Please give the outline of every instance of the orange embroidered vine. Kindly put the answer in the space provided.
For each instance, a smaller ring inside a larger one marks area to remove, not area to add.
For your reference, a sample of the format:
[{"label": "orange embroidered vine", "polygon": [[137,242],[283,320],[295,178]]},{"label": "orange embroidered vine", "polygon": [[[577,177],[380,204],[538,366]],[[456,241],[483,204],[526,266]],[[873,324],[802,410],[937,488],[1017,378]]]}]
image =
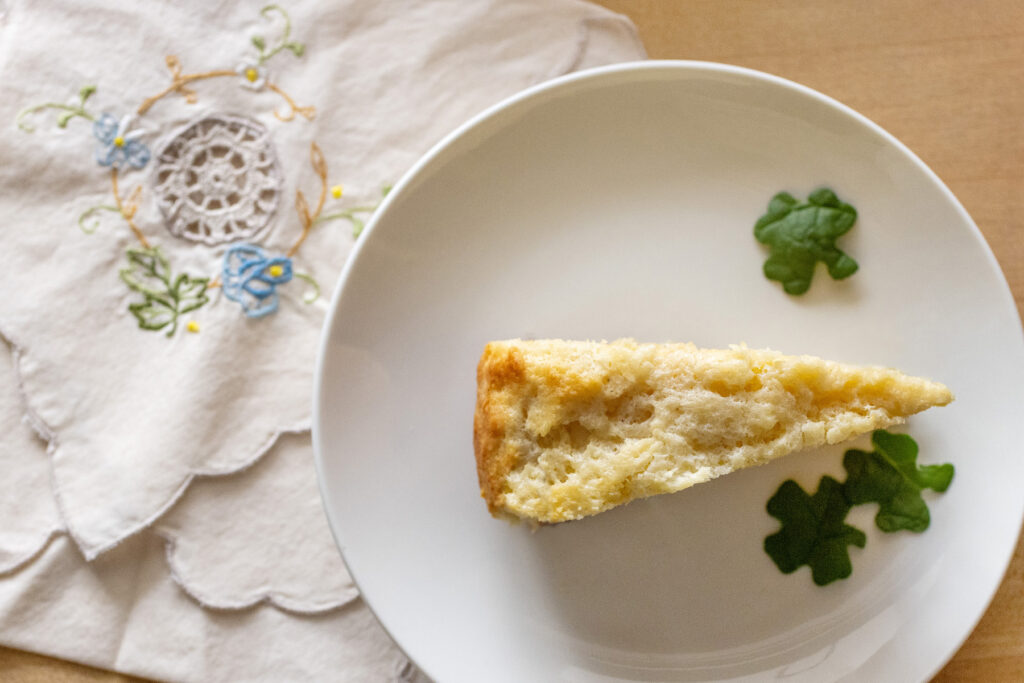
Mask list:
[{"label": "orange embroidered vine", "polygon": [[278,5],[272,4],[261,8],[261,15],[269,21],[273,21],[272,15],[278,14],[284,24],[282,34],[274,46],[268,48],[266,39],[261,36],[253,36],[251,42],[258,51],[256,59],[245,58],[235,69],[220,69],[184,75],[180,59],[174,55],[165,56],[165,61],[172,78],[171,84],[158,93],[144,100],[136,111],[138,115],[143,115],[160,100],[175,92],[182,94],[188,104],[197,103],[197,94],[188,84],[202,80],[238,76],[243,86],[253,90],[259,90],[265,87],[284,99],[289,108],[284,114],[274,110],[275,117],[282,121],[292,121],[298,114],[311,121],[316,115],[316,107],[299,105],[289,94],[278,85],[269,81],[264,63],[283,50],[288,50],[298,58],[304,54],[305,48],[303,44],[290,40],[291,21],[286,11]]},{"label": "orange embroidered vine", "polygon": [[118,211],[128,224],[130,228],[144,248],[148,249],[152,247],[134,221],[134,217],[138,208],[138,199],[141,194],[141,185],[137,186],[125,200],[121,198],[118,187],[118,172],[117,168],[111,168],[111,179],[112,189]]},{"label": "orange embroidered vine", "polygon": [[313,141],[310,148],[310,158],[312,167],[320,180],[321,186],[319,198],[315,209],[311,214],[306,200],[301,190],[296,190],[296,208],[302,227],[302,231],[299,237],[286,254],[288,258],[293,257],[308,236],[311,229],[321,214],[326,198],[328,186],[327,181],[327,166],[321,148]]},{"label": "orange embroidered vine", "polygon": [[190,83],[200,80],[236,75],[235,70],[216,70],[193,74],[182,74],[181,62],[175,55],[168,55],[165,59],[166,64],[172,75],[172,84],[159,93],[146,99],[137,110],[137,115],[143,115],[157,102],[166,96],[174,92],[180,92],[185,98],[187,103],[194,104],[197,100],[196,92],[186,86]]},{"label": "orange embroidered vine", "polygon": [[280,120],[286,122],[293,120],[296,114],[303,116],[307,120],[312,120],[316,114],[316,110],[314,106],[299,106],[288,94],[275,84],[267,82],[266,87],[283,97],[291,109],[283,115],[276,110],[274,112],[274,116]]}]

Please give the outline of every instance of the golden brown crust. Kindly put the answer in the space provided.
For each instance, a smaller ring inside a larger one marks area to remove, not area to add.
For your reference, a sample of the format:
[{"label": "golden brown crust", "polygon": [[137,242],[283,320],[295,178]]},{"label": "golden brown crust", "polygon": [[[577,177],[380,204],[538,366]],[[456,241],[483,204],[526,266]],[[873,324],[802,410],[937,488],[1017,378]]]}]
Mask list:
[{"label": "golden brown crust", "polygon": [[491,343],[486,346],[479,362],[477,372],[477,399],[474,417],[474,449],[481,494],[493,515],[501,508],[502,487],[509,472],[515,467],[517,455],[512,448],[503,447],[506,427],[504,406],[502,400],[508,389],[525,381],[525,366],[519,350],[502,345]]}]

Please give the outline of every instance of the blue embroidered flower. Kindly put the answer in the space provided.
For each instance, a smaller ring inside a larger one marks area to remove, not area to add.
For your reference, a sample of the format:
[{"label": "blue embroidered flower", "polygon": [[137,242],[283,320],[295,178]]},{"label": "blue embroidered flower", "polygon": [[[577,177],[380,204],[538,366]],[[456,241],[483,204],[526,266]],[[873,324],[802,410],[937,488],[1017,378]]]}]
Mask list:
[{"label": "blue embroidered flower", "polygon": [[222,269],[222,289],[226,297],[241,304],[243,310],[247,316],[257,318],[276,312],[278,305],[277,285],[290,281],[293,275],[291,259],[281,256],[269,258],[261,247],[249,244],[238,244],[228,249],[225,254]]},{"label": "blue embroidered flower", "polygon": [[137,139],[145,134],[144,130],[130,130],[134,117],[128,114],[119,121],[111,114],[105,113],[94,122],[93,129],[94,135],[99,142],[96,152],[96,160],[101,165],[119,169],[127,165],[140,169],[144,167],[151,157],[150,149]]}]

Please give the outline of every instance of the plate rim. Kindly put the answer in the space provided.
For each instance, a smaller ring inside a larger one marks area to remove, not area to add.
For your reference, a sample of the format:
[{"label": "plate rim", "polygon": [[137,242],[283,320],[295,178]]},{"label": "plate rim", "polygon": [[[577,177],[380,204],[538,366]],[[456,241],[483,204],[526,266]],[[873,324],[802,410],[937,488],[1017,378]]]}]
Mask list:
[{"label": "plate rim", "polygon": [[[344,546],[329,502],[331,495],[326,485],[323,436],[321,417],[324,408],[325,376],[324,371],[341,298],[365,244],[396,198],[426,169],[450,147],[465,135],[504,112],[554,91],[585,81],[612,78],[624,73],[637,75],[657,71],[676,72],[680,71],[737,76],[782,88],[811,99],[851,118],[885,140],[908,159],[936,186],[967,225],[1001,284],[1001,303],[1017,320],[1017,340],[1024,347],[1024,326],[1008,281],[984,235],[960,201],[939,176],[905,144],[874,121],[833,97],[789,79],[752,68],[712,61],[667,59],[622,62],[578,71],[530,86],[480,111],[455,128],[430,147],[399,179],[371,217],[355,243],[337,279],[322,326],[314,371],[311,431],[314,461],[320,498],[332,537],[352,580],[365,604],[388,636],[409,660],[430,677],[430,671],[414,658],[373,607],[372,601],[364,592],[345,555]],[[959,652],[991,605],[1006,576],[1016,548],[1016,542],[1003,549],[1002,569],[987,598],[970,620],[963,622],[968,625],[954,645],[930,670],[922,680],[930,680]],[[1024,502],[1016,526],[1018,541],[1024,528]]]}]

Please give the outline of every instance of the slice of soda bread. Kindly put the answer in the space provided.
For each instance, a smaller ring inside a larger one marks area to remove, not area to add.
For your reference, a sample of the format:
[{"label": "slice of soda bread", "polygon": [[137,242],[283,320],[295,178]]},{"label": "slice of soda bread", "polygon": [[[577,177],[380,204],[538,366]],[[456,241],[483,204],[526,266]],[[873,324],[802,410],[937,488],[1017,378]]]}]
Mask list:
[{"label": "slice of soda bread", "polygon": [[492,514],[549,523],[583,518],[639,498],[678,491],[746,467],[763,464],[797,450],[838,442],[904,421],[904,417],[954,400],[946,386],[886,368],[848,365],[808,356],[787,356],[774,351],[735,347],[725,350],[700,349],[691,344],[640,344],[628,339],[609,343],[553,340],[489,342],[478,365],[478,390],[474,424],[474,445],[481,493]]}]

